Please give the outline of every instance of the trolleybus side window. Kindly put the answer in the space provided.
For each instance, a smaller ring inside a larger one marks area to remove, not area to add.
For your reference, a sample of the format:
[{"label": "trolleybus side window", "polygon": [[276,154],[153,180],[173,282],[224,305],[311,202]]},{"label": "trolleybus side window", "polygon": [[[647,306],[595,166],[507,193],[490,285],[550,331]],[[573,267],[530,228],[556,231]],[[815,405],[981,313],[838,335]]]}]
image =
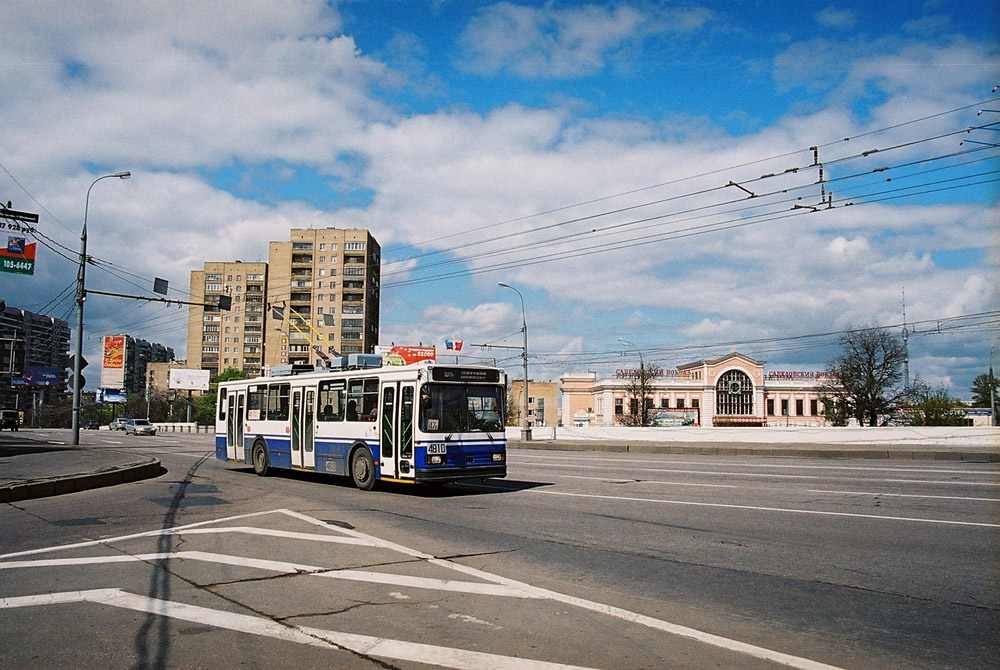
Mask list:
[{"label": "trolleybus side window", "polygon": [[371,422],[376,420],[377,416],[378,394],[379,382],[377,378],[370,379],[351,379],[348,383],[346,414],[347,421],[360,421]]},{"label": "trolleybus side window", "polygon": [[272,421],[287,421],[289,417],[289,384],[272,384],[268,386],[267,405],[267,420]]},{"label": "trolleybus side window", "polygon": [[224,387],[219,391],[218,412],[218,420],[221,421],[225,420],[226,416],[227,401],[227,397],[228,389]]},{"label": "trolleybus side window", "polygon": [[318,389],[319,421],[342,421],[346,412],[347,397],[346,392],[346,382],[342,380],[320,382]]},{"label": "trolleybus side window", "polygon": [[263,410],[266,387],[262,387],[249,386],[247,394],[247,419],[251,421],[255,421],[263,419],[262,408]]}]

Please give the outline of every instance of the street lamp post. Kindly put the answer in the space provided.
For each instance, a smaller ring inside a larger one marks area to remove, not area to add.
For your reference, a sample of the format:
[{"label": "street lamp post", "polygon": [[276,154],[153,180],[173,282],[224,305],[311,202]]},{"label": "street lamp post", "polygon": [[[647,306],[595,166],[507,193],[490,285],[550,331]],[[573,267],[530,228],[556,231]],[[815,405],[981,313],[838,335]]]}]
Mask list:
[{"label": "street lamp post", "polygon": [[95,184],[104,179],[111,178],[128,179],[132,174],[128,171],[121,171],[110,174],[104,175],[95,179],[87,190],[84,221],[80,239],[80,247],[76,288],[77,315],[73,378],[72,435],[72,445],[79,445],[80,417],[82,388],[80,383],[82,366],[84,303],[86,297],[85,280],[85,273],[87,254],[87,223],[90,193]]},{"label": "street lamp post", "polygon": [[498,286],[510,289],[516,292],[520,299],[522,310],[523,352],[522,350],[524,376],[522,393],[523,397],[523,438],[526,442],[531,440],[531,430],[528,420],[528,360],[527,331],[525,311],[523,296],[518,289],[500,281]]}]

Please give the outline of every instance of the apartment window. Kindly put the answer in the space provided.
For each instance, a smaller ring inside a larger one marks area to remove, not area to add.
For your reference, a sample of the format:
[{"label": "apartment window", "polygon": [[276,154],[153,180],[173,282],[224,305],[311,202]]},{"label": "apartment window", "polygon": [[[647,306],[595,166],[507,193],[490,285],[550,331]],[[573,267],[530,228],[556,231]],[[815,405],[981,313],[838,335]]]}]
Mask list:
[{"label": "apartment window", "polygon": [[222,274],[205,274],[205,282],[222,282]]},{"label": "apartment window", "polygon": [[222,291],[222,283],[206,283],[205,287],[205,291]]},{"label": "apartment window", "polygon": [[319,256],[319,263],[325,263],[326,261],[326,257],[324,256]]},{"label": "apartment window", "polygon": [[685,407],[685,399],[681,398],[677,398],[677,403],[676,405],[677,409],[684,409]]},{"label": "apartment window", "polygon": [[320,243],[319,249],[322,251],[326,250],[327,245],[325,244],[327,243]]},{"label": "apartment window", "polygon": [[345,242],[345,250],[365,250],[365,242]]}]

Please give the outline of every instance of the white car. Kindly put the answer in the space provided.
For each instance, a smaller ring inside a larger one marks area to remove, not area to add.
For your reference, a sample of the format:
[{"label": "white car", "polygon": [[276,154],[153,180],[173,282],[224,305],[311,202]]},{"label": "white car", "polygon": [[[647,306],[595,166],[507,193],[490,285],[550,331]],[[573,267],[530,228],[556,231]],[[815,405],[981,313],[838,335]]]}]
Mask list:
[{"label": "white car", "polygon": [[156,428],[146,419],[130,419],[125,422],[124,430],[126,434],[143,435],[156,435]]}]

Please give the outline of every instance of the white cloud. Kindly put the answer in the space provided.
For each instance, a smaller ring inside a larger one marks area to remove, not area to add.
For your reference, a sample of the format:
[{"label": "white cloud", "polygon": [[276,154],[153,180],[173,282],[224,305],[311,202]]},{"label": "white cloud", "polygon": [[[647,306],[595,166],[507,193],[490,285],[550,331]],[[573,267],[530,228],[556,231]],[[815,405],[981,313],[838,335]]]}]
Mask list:
[{"label": "white cloud", "polygon": [[711,12],[701,8],[667,8],[656,10],[625,5],[583,5],[567,9],[557,9],[554,5],[526,6],[503,2],[482,8],[466,28],[460,39],[463,52],[462,66],[473,73],[489,74],[507,70],[526,78],[552,78],[579,77],[604,69],[608,56],[651,33],[685,33],[698,30],[711,18]]}]

